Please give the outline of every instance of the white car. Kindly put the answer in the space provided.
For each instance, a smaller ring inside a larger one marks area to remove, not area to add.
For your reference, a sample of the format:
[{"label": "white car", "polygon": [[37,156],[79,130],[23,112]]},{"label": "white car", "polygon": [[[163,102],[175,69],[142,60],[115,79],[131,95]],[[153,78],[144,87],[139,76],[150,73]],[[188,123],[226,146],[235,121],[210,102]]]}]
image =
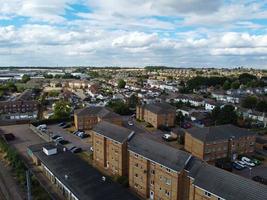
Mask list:
[{"label": "white car", "polygon": [[245,163],[241,161],[236,161],[233,163],[235,163],[240,166],[244,168],[245,168]]},{"label": "white car", "polygon": [[128,121],[128,125],[131,126],[133,126],[134,125],[132,121]]},{"label": "white car", "polygon": [[246,157],[242,157],[241,159],[247,166],[254,167],[255,166],[255,162],[254,164],[250,159]]}]

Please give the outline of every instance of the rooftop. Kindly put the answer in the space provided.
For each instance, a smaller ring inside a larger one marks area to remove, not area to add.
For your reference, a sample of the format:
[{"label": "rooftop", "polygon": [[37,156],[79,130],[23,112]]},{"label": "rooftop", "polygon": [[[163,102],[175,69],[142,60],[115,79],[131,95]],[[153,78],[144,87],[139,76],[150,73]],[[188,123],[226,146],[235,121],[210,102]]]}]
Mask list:
[{"label": "rooftop", "polygon": [[143,107],[148,110],[154,113],[160,114],[164,114],[172,112],[175,112],[176,110],[176,108],[167,103],[155,103],[151,104],[144,104]]},{"label": "rooftop", "polygon": [[133,131],[123,127],[109,122],[103,121],[99,123],[93,128],[93,131],[108,138],[112,139],[118,142],[122,143],[127,140],[128,136],[130,136],[130,135]]},{"label": "rooftop", "polygon": [[224,125],[208,127],[201,128],[195,127],[187,130],[187,132],[193,136],[194,137],[202,141],[211,141],[224,140],[228,139],[232,137],[238,138],[241,137],[254,135],[255,133],[249,131],[245,129],[240,128],[230,124],[225,124],[227,125]]},{"label": "rooftop", "polygon": [[[197,186],[224,199],[231,200],[243,199],[246,200],[261,200],[266,199],[267,195],[267,186],[253,181],[249,179],[240,176],[226,171],[210,165],[206,163],[195,158],[190,160],[190,161],[186,169],[189,171],[189,177],[193,178],[193,184]],[[208,179],[207,177],[208,174]]]},{"label": "rooftop", "polygon": [[105,181],[102,180],[103,175],[87,163],[69,151],[68,150],[64,152],[61,146],[57,145],[58,153],[50,156],[43,153],[42,148],[53,143],[44,143],[30,146],[29,148],[52,173],[78,198],[81,200],[115,200],[137,200],[138,198],[125,188],[118,184],[112,181],[107,177]]},{"label": "rooftop", "polygon": [[155,141],[148,138],[144,138],[143,136],[136,134],[129,142],[129,150],[133,152],[143,156],[146,158],[158,163],[175,171],[181,171],[185,166],[187,162],[191,156],[190,154],[185,152]]},{"label": "rooftop", "polygon": [[103,107],[97,106],[93,107],[93,106],[84,108],[76,110],[75,109],[75,114],[79,116],[91,116],[89,115],[96,116],[102,118],[109,118],[116,117],[120,117],[120,115],[116,113],[114,113],[111,109]]}]

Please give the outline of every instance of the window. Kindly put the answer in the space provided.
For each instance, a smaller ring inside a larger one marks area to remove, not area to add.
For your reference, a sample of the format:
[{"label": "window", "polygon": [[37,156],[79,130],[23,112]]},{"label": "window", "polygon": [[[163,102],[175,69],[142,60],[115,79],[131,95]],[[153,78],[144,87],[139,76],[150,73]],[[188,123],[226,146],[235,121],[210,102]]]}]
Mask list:
[{"label": "window", "polygon": [[151,174],[155,174],[155,171],[153,170],[151,170]]},{"label": "window", "polygon": [[211,197],[211,193],[205,191],[205,196]]},{"label": "window", "polygon": [[135,177],[138,177],[138,174],[135,174]]},{"label": "window", "polygon": [[166,183],[167,185],[171,185],[171,179],[167,179],[166,177]]}]

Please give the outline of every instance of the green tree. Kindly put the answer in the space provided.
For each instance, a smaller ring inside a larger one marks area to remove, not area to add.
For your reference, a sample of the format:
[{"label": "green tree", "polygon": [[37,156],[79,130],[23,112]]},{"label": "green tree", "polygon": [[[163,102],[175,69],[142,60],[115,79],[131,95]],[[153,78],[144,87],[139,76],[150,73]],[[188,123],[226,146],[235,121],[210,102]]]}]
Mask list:
[{"label": "green tree", "polygon": [[69,102],[61,100],[61,101],[56,102],[54,106],[54,113],[53,118],[57,119],[66,118],[70,117],[71,107]]},{"label": "green tree", "polygon": [[233,83],[232,81],[231,88],[233,89],[237,89],[241,86],[240,85],[239,81],[234,81]]},{"label": "green tree", "polygon": [[262,100],[263,101],[259,101],[256,106],[256,110],[262,112],[267,112],[267,102]]},{"label": "green tree", "polygon": [[223,85],[223,90],[227,90],[231,89],[231,83],[227,80],[226,80]]},{"label": "green tree", "polygon": [[130,108],[135,108],[138,103],[138,97],[134,94],[133,94],[129,97],[128,104]]},{"label": "green tree", "polygon": [[241,103],[242,107],[246,108],[253,109],[256,107],[257,103],[257,97],[255,96],[249,96],[244,99],[243,100]]},{"label": "green tree", "polygon": [[25,73],[22,77],[21,81],[24,83],[26,83],[30,80],[30,76],[26,74]]},{"label": "green tree", "polygon": [[238,117],[234,107],[231,105],[225,105],[223,108],[217,107],[214,108],[212,112],[212,118],[216,125],[227,124],[231,123],[232,124],[236,124],[237,120]]},{"label": "green tree", "polygon": [[257,77],[253,75],[246,73],[244,73],[240,75],[239,78],[238,77],[240,83],[242,84],[246,84],[251,81],[253,80],[257,80]]},{"label": "green tree", "polygon": [[128,105],[126,104],[121,100],[114,100],[110,101],[107,105],[107,107],[111,108],[113,111],[121,115],[127,115],[131,114],[131,112]]},{"label": "green tree", "polygon": [[126,86],[126,82],[122,79],[119,79],[118,82],[118,88],[124,88]]}]

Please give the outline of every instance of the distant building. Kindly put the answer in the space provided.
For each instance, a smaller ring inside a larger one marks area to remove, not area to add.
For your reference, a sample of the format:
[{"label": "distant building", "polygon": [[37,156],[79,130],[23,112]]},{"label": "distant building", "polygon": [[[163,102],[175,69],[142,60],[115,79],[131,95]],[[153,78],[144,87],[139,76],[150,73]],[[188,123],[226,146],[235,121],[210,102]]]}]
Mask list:
[{"label": "distant building", "polygon": [[108,122],[102,121],[95,126],[92,131],[92,142],[94,151],[93,154],[93,159],[97,166],[108,171],[112,175],[124,176],[128,175],[127,152],[127,142],[130,137],[134,134],[134,132],[126,128]]},{"label": "distant building", "polygon": [[0,101],[0,119],[5,120],[26,120],[33,119],[37,118],[38,114],[39,107],[38,106],[38,101],[33,99],[31,90],[26,90],[16,98],[14,100]]},{"label": "distant building", "polygon": [[82,109],[75,110],[74,115],[74,123],[77,130],[89,130],[93,128],[97,123],[104,120],[118,125],[122,125],[122,119],[120,115],[115,113],[108,108],[102,107],[95,107],[91,106],[91,107],[82,108]]},{"label": "distant building", "polygon": [[152,103],[154,104],[150,104],[138,105],[136,109],[136,118],[140,120],[143,120],[151,124],[156,128],[158,128],[161,126],[165,126],[170,127],[174,126],[175,121],[176,109],[176,108],[166,103]]},{"label": "distant building", "polygon": [[189,152],[193,155],[206,161],[210,161],[222,158],[230,157],[228,158],[235,159],[239,155],[244,154],[253,153],[255,149],[255,134],[245,129],[242,129],[235,126],[228,124],[230,125],[225,125],[217,126],[202,128],[193,128],[186,130],[185,139],[185,150]]}]

